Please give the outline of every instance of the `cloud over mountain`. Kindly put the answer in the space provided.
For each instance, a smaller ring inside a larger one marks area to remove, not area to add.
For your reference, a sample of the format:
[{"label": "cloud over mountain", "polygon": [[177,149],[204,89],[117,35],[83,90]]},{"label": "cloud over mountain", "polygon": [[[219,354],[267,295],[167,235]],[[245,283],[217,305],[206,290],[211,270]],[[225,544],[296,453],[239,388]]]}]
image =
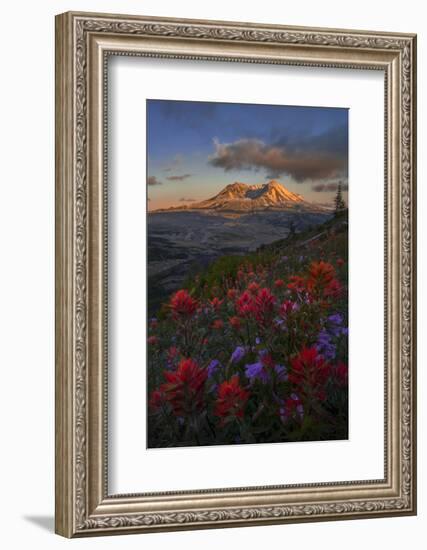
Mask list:
[{"label": "cloud over mountain", "polygon": [[263,140],[252,138],[240,139],[230,143],[222,143],[218,140],[214,140],[215,153],[207,159],[210,164],[228,171],[245,169],[254,171],[265,170],[268,177],[278,177],[284,174],[292,177],[298,182],[322,180],[333,177],[347,177],[347,133],[340,126],[322,134],[295,141],[283,135],[273,143],[267,143]]}]

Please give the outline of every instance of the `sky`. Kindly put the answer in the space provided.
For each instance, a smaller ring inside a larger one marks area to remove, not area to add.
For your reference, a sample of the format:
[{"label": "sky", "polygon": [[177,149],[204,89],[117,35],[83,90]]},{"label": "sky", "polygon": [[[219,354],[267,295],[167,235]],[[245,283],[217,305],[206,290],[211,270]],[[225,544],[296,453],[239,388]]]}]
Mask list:
[{"label": "sky", "polygon": [[189,204],[193,202],[210,198],[219,192],[227,185],[236,181],[251,184],[265,183],[272,179],[276,179],[291,191],[301,194],[307,200],[319,203],[332,203],[338,182],[343,182],[343,199],[348,202],[348,110],[340,108],[307,107],[162,100],[147,100],[147,181],[149,210]]}]

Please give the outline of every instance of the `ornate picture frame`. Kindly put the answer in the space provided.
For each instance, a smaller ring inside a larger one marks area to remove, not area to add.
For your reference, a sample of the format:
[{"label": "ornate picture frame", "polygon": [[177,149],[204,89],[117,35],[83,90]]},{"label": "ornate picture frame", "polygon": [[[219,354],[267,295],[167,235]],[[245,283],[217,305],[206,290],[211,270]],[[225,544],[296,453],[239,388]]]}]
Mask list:
[{"label": "ornate picture frame", "polygon": [[[56,16],[56,511],[56,533],[69,537],[257,525],[297,522],[412,515],[416,513],[416,160],[416,36],[411,34],[288,27],[229,22],[187,20],[70,12]],[[385,80],[384,116],[385,124],[384,152],[386,201],[385,216],[385,412],[384,478],[371,480],[153,493],[116,495],[108,494],[107,396],[106,279],[107,250],[106,240],[107,60],[111,55],[242,63],[344,68],[383,71]]]}]

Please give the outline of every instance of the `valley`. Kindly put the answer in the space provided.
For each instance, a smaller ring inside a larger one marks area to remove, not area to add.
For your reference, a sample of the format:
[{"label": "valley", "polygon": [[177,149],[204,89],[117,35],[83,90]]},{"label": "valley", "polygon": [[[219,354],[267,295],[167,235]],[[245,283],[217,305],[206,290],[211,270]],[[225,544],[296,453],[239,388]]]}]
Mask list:
[{"label": "valley", "polygon": [[291,231],[300,232],[322,223],[332,215],[331,209],[321,205],[308,202],[300,195],[292,192],[275,179],[263,184],[250,185],[240,182],[229,184],[216,195],[201,202],[188,205],[153,211],[148,213],[148,309],[150,315],[154,314],[163,301],[189,277],[206,268],[214,260],[223,255],[243,255],[271,242],[285,238]]},{"label": "valley", "polygon": [[240,214],[225,212],[187,210],[183,211],[154,212],[148,214],[148,263],[149,313],[153,314],[165,298],[182,285],[185,279],[203,269],[214,260],[223,255],[242,255],[256,249],[260,246],[286,237],[293,226],[294,230],[298,232],[322,223],[331,216],[331,212],[265,211]]}]

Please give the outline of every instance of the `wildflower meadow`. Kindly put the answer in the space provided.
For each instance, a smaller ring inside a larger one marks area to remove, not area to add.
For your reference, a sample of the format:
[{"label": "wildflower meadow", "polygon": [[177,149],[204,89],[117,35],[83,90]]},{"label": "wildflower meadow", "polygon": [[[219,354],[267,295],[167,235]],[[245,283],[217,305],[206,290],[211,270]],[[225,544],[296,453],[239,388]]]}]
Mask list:
[{"label": "wildflower meadow", "polygon": [[346,439],[348,435],[348,298],[347,223],[345,219],[334,219],[319,227],[274,243],[245,256],[227,256],[220,258],[205,270],[194,275],[172,295],[148,321],[148,447],[239,444]]}]

